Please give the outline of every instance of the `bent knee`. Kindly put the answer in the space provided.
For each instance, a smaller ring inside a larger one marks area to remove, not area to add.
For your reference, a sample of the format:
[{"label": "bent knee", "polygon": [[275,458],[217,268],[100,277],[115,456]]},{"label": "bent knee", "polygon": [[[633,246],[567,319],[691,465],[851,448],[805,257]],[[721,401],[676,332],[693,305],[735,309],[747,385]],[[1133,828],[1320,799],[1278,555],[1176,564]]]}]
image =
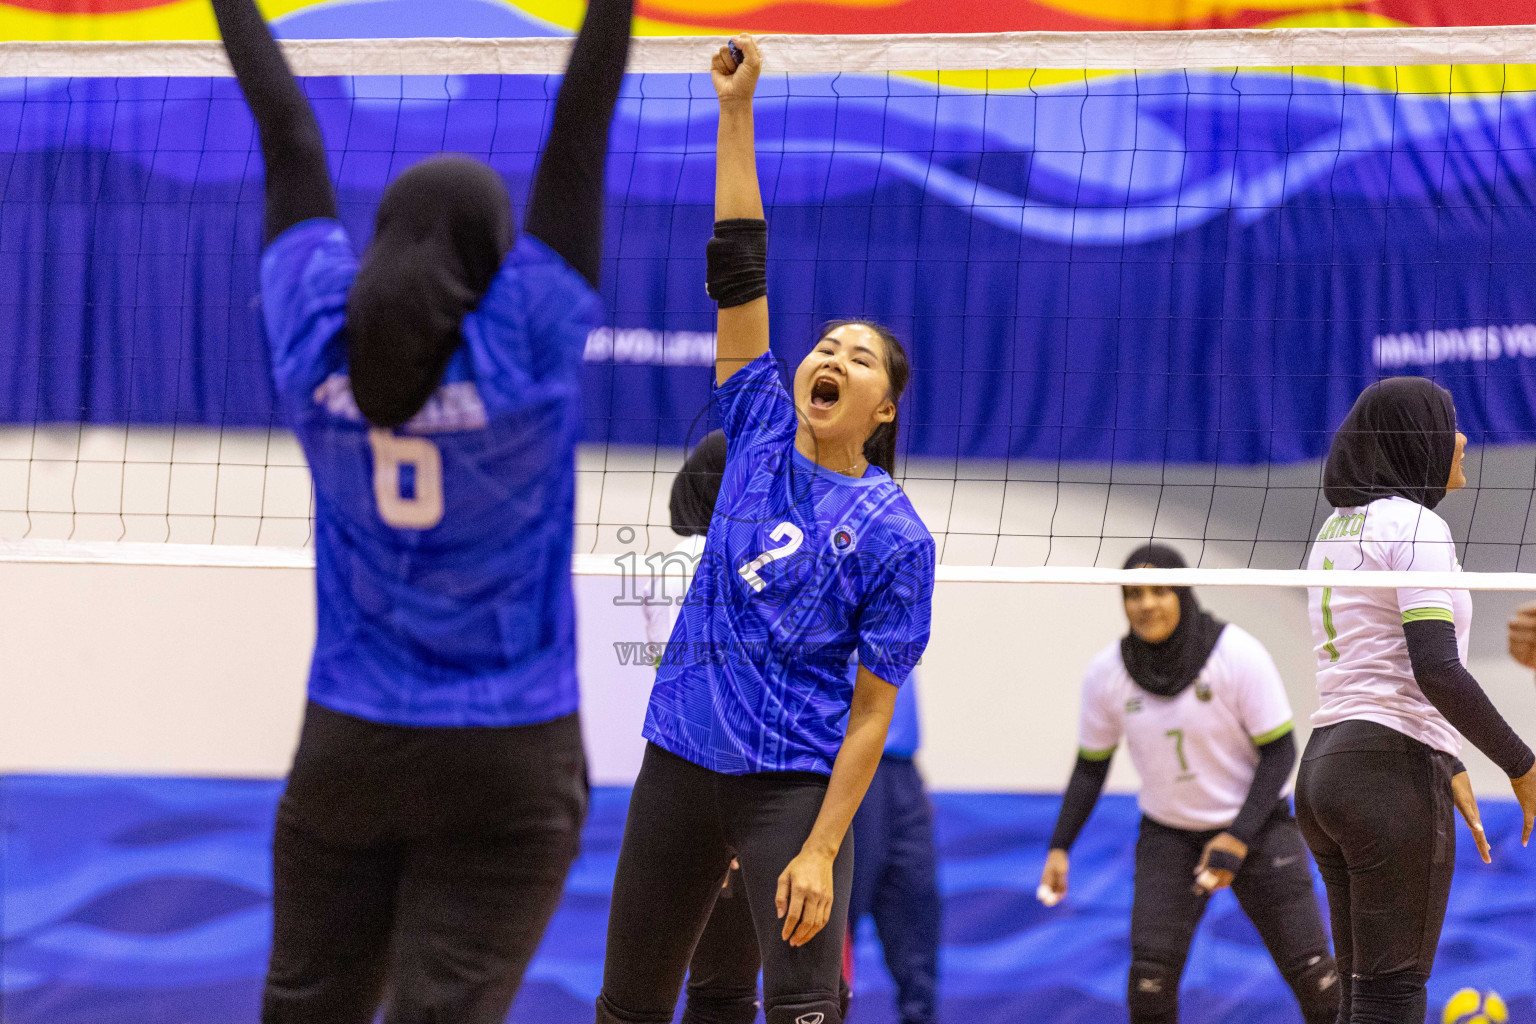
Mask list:
[{"label": "bent knee", "polygon": [[756,1018],[759,1006],[756,988],[732,987],[690,987],[687,992],[686,1006],[680,1024],[751,1024]]},{"label": "bent knee", "polygon": [[1178,992],[1179,972],[1169,965],[1147,960],[1136,960],[1132,963],[1127,992],[1127,1001],[1131,1024],[1176,1024],[1178,1017]]},{"label": "bent knee", "polygon": [[1283,973],[1296,998],[1306,1024],[1331,1024],[1337,1017],[1342,989],[1334,958],[1326,953],[1315,953],[1288,967]]},{"label": "bent knee", "polygon": [[1419,971],[1399,971],[1375,975],[1355,975],[1352,980],[1351,993],[1351,1020],[1369,1024],[1419,1024],[1424,1020],[1427,1009],[1427,974]]},{"label": "bent knee", "polygon": [[781,997],[764,1005],[766,1024],[842,1024],[843,1018],[842,1010],[837,993],[815,993]]},{"label": "bent knee", "polygon": [[608,997],[606,992],[600,992],[596,1002],[596,1024],[671,1024],[673,1017],[672,1012],[649,1012],[628,1010],[613,1003]]}]

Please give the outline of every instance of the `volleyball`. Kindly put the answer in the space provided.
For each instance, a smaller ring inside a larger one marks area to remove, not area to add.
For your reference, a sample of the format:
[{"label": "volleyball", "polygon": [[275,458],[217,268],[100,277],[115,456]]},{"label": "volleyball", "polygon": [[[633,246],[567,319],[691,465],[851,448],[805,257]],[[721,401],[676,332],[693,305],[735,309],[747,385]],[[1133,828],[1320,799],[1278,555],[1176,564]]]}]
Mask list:
[{"label": "volleyball", "polygon": [[1481,991],[1471,988],[1465,988],[1455,993],[1446,1005],[1442,1015],[1442,1024],[1506,1024],[1509,1018],[1506,1004],[1499,994],[1491,991]]}]

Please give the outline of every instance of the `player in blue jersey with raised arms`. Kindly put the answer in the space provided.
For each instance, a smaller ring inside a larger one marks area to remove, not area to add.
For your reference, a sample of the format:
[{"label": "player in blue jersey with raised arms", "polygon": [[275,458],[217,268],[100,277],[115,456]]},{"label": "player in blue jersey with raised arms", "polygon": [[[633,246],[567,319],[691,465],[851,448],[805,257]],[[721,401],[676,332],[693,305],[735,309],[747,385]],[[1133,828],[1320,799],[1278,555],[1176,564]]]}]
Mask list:
[{"label": "player in blue jersey with raised arms", "polygon": [[[786,389],[770,350],[766,268],[767,231],[755,164],[752,98],[763,63],[754,40],[744,35],[715,57],[712,70],[720,101],[715,235],[709,246],[709,291],[719,304],[716,400],[729,452],[701,561],[658,672],[644,729],[649,745],[631,800],[613,893],[599,1022],[669,1023],[693,951],[733,857],[740,861],[741,880],[764,964],[764,1010],[768,1024],[840,1024],[839,984],[853,863],[849,826],[880,761],[897,696],[928,641],[935,554],[932,538],[890,474],[896,450],[897,406],[909,374],[905,354],[890,332],[866,323],[844,323],[827,330]],[[861,665],[854,680],[846,667],[856,652]]]},{"label": "player in blue jersey with raised arms", "polygon": [[370,247],[360,260],[338,214],[319,126],[253,0],[212,0],[226,49],[257,123],[266,167],[266,243],[261,272],[263,305],[277,394],[314,473],[319,625],[303,734],[278,815],[274,845],[274,935],[262,1012],[264,1023],[368,1024],[384,1002],[386,1022],[502,1022],[559,897],[586,810],[585,763],[577,714],[571,560],[581,358],[596,313],[607,137],[629,47],[633,0],[593,0],[562,86],[521,238],[516,237],[507,187],[490,167],[464,158],[435,158],[407,170],[385,192]]}]

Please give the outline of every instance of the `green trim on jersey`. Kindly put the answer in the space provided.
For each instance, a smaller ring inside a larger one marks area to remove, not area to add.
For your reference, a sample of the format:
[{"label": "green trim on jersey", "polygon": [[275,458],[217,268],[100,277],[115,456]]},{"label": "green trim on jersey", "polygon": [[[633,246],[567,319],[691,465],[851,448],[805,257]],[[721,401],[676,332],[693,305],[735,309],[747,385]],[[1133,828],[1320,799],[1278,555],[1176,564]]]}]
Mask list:
[{"label": "green trim on jersey", "polygon": [[1453,614],[1450,609],[1430,607],[1409,610],[1402,613],[1402,620],[1404,624],[1420,621],[1440,621],[1453,622]]},{"label": "green trim on jersey", "polygon": [[[1328,640],[1323,649],[1330,655],[1330,662],[1335,663],[1339,661],[1340,655],[1335,643],[1337,635],[1333,622],[1331,604],[1332,588],[1323,588],[1321,607],[1323,624]],[[1335,567],[1331,559],[1324,558],[1324,570],[1331,570]]]},{"label": "green trim on jersey", "polygon": [[1078,756],[1084,760],[1096,762],[1108,760],[1113,756],[1116,751],[1117,747],[1112,747],[1106,750],[1090,750],[1086,748],[1080,748]]},{"label": "green trim on jersey", "polygon": [[1264,746],[1289,734],[1294,730],[1294,721],[1287,721],[1282,725],[1252,738],[1255,746]]}]

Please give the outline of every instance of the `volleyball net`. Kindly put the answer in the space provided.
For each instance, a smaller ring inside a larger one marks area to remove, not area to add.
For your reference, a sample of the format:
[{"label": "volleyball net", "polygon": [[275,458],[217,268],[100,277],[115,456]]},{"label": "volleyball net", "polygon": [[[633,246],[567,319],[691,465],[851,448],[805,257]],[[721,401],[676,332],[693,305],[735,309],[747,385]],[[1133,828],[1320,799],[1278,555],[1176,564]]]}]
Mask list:
[{"label": "volleyball net", "polygon": [[[1461,588],[1536,590],[1536,64],[1536,27],[1460,29],[1321,29],[911,37],[768,37],[757,103],[759,162],[771,226],[770,281],[775,352],[793,366],[831,318],[872,317],[894,328],[913,355],[897,475],[935,535],[948,580],[1118,583],[1123,556],[1148,539],[1170,542],[1197,568],[1158,575],[1159,582],[1323,585],[1299,567],[1325,518],[1320,458],[1357,393],[1384,375],[1423,373],[1450,388],[1472,447],[1469,490],[1440,506],[1465,548]],[[0,560],[305,566],[313,500],[304,460],[273,401],[258,311],[262,164],[252,122],[217,43],[0,43],[0,456]],[[666,495],[685,450],[710,430],[714,313],[702,285],[713,202],[715,94],[705,73],[716,39],[639,39],[613,130],[602,323],[585,349],[586,440],[579,459],[578,572],[620,574],[615,556],[670,548]],[[300,41],[285,44],[325,131],[344,220],[361,246],[386,183],[411,164],[445,150],[484,158],[525,197],[568,53],[568,39]]]}]

